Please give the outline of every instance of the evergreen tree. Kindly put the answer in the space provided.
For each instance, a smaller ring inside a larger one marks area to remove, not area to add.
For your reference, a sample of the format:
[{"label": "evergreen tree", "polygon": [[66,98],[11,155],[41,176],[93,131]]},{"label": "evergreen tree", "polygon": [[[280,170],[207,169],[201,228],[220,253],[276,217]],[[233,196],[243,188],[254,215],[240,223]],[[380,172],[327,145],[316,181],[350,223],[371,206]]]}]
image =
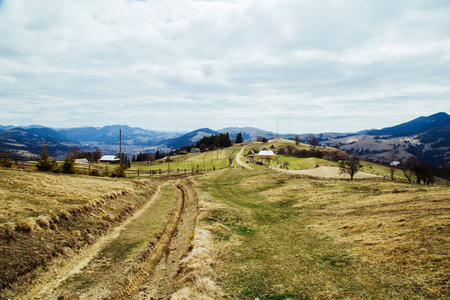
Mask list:
[{"label": "evergreen tree", "polygon": [[0,160],[0,164],[2,167],[9,168],[12,166],[12,162],[9,160],[9,156],[6,147],[4,151],[4,152]]},{"label": "evergreen tree", "polygon": [[40,154],[40,159],[36,165],[37,170],[39,171],[50,172],[55,170],[57,165],[55,160],[50,159],[50,157],[45,145],[44,143],[43,151]]},{"label": "evergreen tree", "polygon": [[243,143],[243,137],[241,132],[239,132],[236,137],[236,143]]},{"label": "evergreen tree", "polygon": [[75,167],[75,156],[72,154],[67,154],[62,167],[62,172],[65,173],[69,174],[73,174],[76,172]]},{"label": "evergreen tree", "polygon": [[223,147],[228,147],[232,146],[231,140],[228,131],[226,134],[225,141],[225,146]]}]

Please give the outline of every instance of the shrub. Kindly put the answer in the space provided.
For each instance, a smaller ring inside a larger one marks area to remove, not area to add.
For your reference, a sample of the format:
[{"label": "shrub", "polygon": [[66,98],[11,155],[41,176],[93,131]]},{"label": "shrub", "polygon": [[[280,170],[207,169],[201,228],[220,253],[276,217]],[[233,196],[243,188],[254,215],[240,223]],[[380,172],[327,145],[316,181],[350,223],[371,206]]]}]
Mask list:
[{"label": "shrub", "polygon": [[0,166],[7,168],[11,168],[12,164],[12,163],[13,162],[9,161],[9,157],[6,148],[0,160]]},{"label": "shrub", "polygon": [[89,174],[89,175],[94,176],[100,176],[102,175],[98,169],[92,169]]},{"label": "shrub", "polygon": [[56,160],[55,160],[48,158],[50,157],[45,145],[44,144],[43,150],[40,154],[41,159],[40,159],[36,165],[37,170],[40,171],[47,172],[51,172],[56,170],[57,166]]}]

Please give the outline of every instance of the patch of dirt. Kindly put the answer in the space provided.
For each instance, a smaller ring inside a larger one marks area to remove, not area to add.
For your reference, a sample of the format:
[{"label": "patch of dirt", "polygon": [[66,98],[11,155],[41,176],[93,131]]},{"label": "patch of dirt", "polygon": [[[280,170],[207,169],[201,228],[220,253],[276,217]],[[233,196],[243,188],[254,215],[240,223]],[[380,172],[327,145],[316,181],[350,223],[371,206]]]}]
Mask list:
[{"label": "patch of dirt", "polygon": [[[329,178],[350,179],[350,176],[347,174],[339,174],[339,168],[335,167],[319,167],[319,168],[304,170],[282,170],[282,172],[297,174],[305,175],[310,176],[322,178]],[[377,178],[378,176],[376,175],[363,172],[359,172],[354,175],[355,180],[356,179]]]}]

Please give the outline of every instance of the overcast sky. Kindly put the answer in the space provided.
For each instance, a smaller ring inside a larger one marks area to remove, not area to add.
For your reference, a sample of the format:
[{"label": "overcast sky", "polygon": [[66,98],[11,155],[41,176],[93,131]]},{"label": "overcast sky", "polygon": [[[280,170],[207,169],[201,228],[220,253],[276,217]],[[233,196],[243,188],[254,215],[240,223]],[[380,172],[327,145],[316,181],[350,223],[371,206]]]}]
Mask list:
[{"label": "overcast sky", "polygon": [[188,131],[203,127],[215,128],[251,126],[273,131],[283,133],[349,132],[395,125],[420,116],[426,116],[442,111],[450,113],[450,1],[414,0],[397,1],[293,0],[232,0],[228,1],[158,0],[137,1],[112,0],[0,0],[0,125],[23,125],[38,124],[53,127],[99,126],[119,124],[166,131]]}]

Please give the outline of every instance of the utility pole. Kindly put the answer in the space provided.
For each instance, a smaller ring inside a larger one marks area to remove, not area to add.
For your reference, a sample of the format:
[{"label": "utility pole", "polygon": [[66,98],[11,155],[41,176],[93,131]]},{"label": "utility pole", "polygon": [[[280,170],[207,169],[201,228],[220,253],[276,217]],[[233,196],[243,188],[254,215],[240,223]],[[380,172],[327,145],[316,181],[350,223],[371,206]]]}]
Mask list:
[{"label": "utility pole", "polygon": [[122,168],[122,158],[121,143],[121,129],[120,131],[120,140],[119,153],[120,165]]},{"label": "utility pole", "polygon": [[278,139],[278,118],[277,120],[277,141]]}]

